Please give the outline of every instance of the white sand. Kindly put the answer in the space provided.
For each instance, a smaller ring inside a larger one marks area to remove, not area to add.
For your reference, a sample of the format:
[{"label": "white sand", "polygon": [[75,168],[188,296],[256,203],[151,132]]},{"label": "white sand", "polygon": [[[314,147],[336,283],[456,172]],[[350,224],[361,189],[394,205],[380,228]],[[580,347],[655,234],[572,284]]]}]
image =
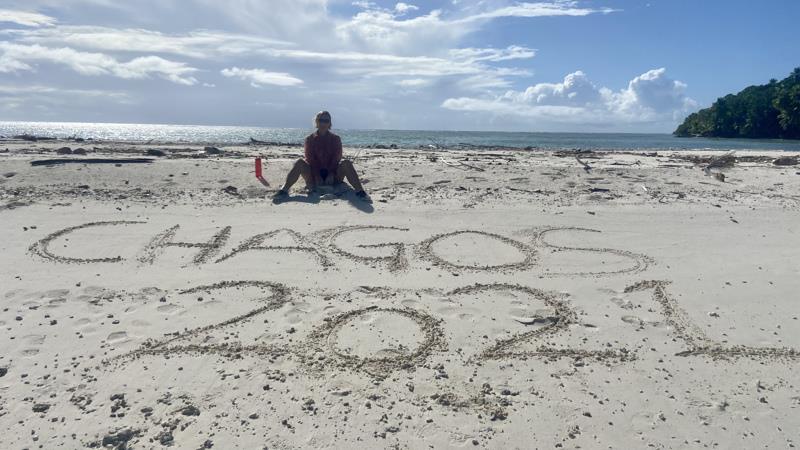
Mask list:
[{"label": "white sand", "polygon": [[[1,143],[0,157],[1,285],[0,448],[163,448],[377,448],[785,448],[800,445],[800,307],[800,166],[773,166],[774,152],[743,153],[721,183],[690,160],[713,153],[674,152],[580,155],[589,172],[571,155],[548,152],[442,152],[345,149],[365,178],[374,204],[361,203],[351,192],[308,199],[298,185],[290,202],[273,206],[270,191],[253,178],[252,155],[265,156],[265,178],[276,188],[300,151],[296,148],[227,147],[225,157],[189,158],[198,147],[144,164],[71,164],[32,167],[30,161],[57,157],[52,149],[76,143]],[[144,145],[81,144],[98,152],[65,158],[142,157]]]}]

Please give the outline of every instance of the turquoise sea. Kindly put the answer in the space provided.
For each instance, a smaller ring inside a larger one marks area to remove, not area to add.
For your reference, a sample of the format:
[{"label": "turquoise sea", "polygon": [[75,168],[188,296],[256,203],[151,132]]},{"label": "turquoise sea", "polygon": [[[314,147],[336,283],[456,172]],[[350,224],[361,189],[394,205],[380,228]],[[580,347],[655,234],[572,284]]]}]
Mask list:
[{"label": "turquoise sea", "polygon": [[[487,148],[506,147],[517,148],[619,150],[649,149],[660,150],[677,149],[770,150],[800,151],[800,141],[691,138],[678,138],[668,134],[598,133],[504,132],[335,129],[342,138],[345,146],[356,147],[377,146],[396,146],[400,148],[458,148],[470,147]],[[178,125],[38,122],[0,122],[0,138],[26,134],[42,137],[68,138],[75,137],[98,140],[150,142],[154,143],[231,144],[249,142],[251,138],[272,143],[299,144],[310,129],[290,128]]]}]

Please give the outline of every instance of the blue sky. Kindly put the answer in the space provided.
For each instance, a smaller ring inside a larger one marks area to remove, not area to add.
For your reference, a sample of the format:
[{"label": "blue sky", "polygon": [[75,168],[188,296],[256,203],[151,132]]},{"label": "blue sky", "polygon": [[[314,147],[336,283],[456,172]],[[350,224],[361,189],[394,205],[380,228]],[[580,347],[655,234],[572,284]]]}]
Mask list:
[{"label": "blue sky", "polygon": [[800,1],[788,0],[621,0],[516,2],[503,0],[369,1],[309,0],[140,0],[132,3],[113,0],[1,0],[0,5],[0,120],[113,122],[307,127],[315,111],[328,108],[333,114],[335,128],[357,128],[531,131],[579,131],[670,132],[689,113],[710,105],[717,97],[785,76],[800,63],[795,26],[800,20]]}]

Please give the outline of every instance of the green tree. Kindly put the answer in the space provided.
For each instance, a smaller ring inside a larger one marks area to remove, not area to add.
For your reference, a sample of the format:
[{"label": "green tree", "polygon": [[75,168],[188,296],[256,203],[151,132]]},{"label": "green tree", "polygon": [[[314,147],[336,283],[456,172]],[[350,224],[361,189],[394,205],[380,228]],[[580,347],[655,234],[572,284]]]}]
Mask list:
[{"label": "green tree", "polygon": [[767,85],[747,87],[736,95],[730,94],[718,99],[710,107],[689,115],[677,128],[673,134],[680,136],[694,136],[744,138],[775,138],[800,139],[800,66],[782,81],[771,79]]}]

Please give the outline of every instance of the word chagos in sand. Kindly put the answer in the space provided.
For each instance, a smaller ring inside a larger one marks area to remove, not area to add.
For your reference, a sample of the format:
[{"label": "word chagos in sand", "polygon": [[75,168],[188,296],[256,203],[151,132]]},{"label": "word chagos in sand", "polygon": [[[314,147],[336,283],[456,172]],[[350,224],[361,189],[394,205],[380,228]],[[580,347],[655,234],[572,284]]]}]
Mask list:
[{"label": "word chagos in sand", "polygon": [[[231,244],[232,226],[224,226],[203,237],[177,237],[194,233],[181,232],[181,225],[173,225],[154,235],[136,253],[125,256],[102,256],[92,254],[92,246],[86,246],[68,254],[56,252],[54,242],[61,239],[73,242],[88,238],[96,245],[113,246],[131,238],[128,234],[107,232],[109,228],[136,227],[149,224],[143,221],[98,221],[68,227],[55,231],[29,246],[29,252],[49,261],[60,263],[120,263],[133,260],[140,265],[153,265],[169,248],[184,248],[192,251],[191,265],[219,264],[247,253],[260,252],[293,252],[310,256],[321,268],[326,269],[335,265],[332,258],[338,256],[370,266],[380,265],[393,272],[407,270],[411,256],[418,260],[451,271],[476,271],[493,272],[530,270],[537,266],[539,249],[548,248],[557,251],[574,251],[608,255],[628,261],[625,266],[612,270],[550,273],[546,275],[609,275],[644,271],[652,260],[645,255],[611,248],[568,247],[551,244],[544,237],[554,231],[599,233],[599,230],[571,227],[553,227],[517,232],[517,238],[476,230],[459,230],[437,234],[419,242],[398,242],[409,229],[389,226],[339,226],[305,234],[289,229],[277,229],[256,234],[243,239],[237,244]],[[520,255],[519,261],[484,264],[467,264],[437,251],[437,245],[464,238],[481,239],[484,246],[508,247]],[[371,243],[356,244],[346,249],[340,241],[347,238],[369,239]],[[96,232],[103,229],[107,231],[102,235]],[[83,235],[71,236],[80,231]],[[375,243],[376,237],[384,240]],[[387,240],[390,233],[394,240]],[[92,235],[86,234],[90,228]]]}]

